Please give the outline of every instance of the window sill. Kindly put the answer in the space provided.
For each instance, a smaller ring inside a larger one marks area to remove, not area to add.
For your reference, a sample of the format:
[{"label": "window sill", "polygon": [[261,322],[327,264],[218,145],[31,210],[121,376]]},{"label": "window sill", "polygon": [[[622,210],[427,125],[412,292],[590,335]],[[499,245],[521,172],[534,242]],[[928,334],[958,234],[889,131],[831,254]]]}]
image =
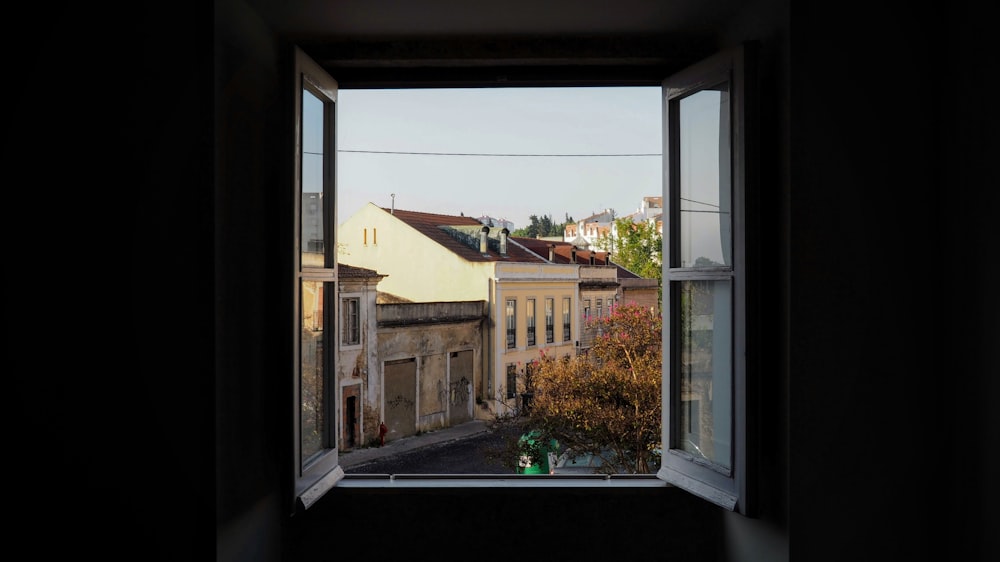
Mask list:
[{"label": "window sill", "polygon": [[303,509],[307,509],[311,506],[325,494],[337,485],[346,476],[341,466],[337,466],[321,478],[297,497],[300,505]]},{"label": "window sill", "polygon": [[736,511],[738,496],[734,493],[728,493],[720,489],[720,484],[711,484],[700,481],[686,474],[668,467],[661,467],[657,477],[665,479],[677,486],[681,487],[695,495],[730,511]]},{"label": "window sill", "polygon": [[494,475],[380,474],[347,474],[335,484],[339,488],[533,488],[665,488],[672,485],[654,475],[563,475]]}]

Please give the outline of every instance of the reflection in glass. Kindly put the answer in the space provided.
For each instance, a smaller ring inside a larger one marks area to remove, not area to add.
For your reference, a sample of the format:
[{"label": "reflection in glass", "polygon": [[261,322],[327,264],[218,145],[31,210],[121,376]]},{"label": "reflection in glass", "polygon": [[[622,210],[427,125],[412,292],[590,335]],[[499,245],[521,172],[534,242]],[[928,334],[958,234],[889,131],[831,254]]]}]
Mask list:
[{"label": "reflection in glass", "polygon": [[730,281],[709,281],[699,280],[680,282],[680,402],[678,406],[680,427],[678,448],[726,469],[731,468],[731,422],[733,366],[732,361],[732,293]]},{"label": "reflection in glass", "polygon": [[527,299],[526,306],[527,329],[526,335],[527,339],[526,344],[528,346],[534,346],[536,343],[536,320],[535,299]]},{"label": "reflection in glass", "polygon": [[728,84],[723,84],[716,89],[700,91],[679,101],[679,147],[680,199],[679,203],[680,267],[731,266],[731,165],[729,98]]},{"label": "reflection in glass", "polygon": [[563,341],[570,341],[571,337],[571,315],[570,311],[571,307],[571,303],[570,298],[567,297],[563,299],[562,311],[563,323]]},{"label": "reflection in glass", "polygon": [[310,458],[320,452],[328,441],[326,426],[326,414],[324,406],[325,379],[324,344],[324,300],[326,286],[323,282],[307,281],[302,283],[301,338],[301,377],[300,384],[301,406],[301,461],[304,467]]},{"label": "reflection in glass", "polygon": [[554,299],[550,298],[545,298],[545,331],[546,343],[554,343]]},{"label": "reflection in glass", "polygon": [[324,134],[324,104],[317,96],[307,90],[303,90],[302,109],[303,113],[302,124],[302,152],[301,156],[302,192],[301,226],[302,266],[324,267],[324,231],[323,176],[325,155]]},{"label": "reflection in glass", "polygon": [[512,299],[508,299],[506,302],[506,345],[507,349],[513,349],[516,344],[516,320],[515,315],[516,301]]}]

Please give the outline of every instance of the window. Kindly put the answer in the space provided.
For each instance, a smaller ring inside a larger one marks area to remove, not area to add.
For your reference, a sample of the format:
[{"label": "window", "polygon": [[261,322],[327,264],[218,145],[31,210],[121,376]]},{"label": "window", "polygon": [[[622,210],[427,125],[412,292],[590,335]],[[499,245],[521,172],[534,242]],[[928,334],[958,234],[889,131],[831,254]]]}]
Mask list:
[{"label": "window", "polygon": [[516,346],[516,317],[515,313],[516,309],[516,299],[506,299],[506,345],[507,349],[514,349]]},{"label": "window", "polygon": [[533,298],[528,298],[526,304],[526,319],[527,323],[526,338],[527,338],[526,345],[529,346],[534,346],[536,342],[535,341],[536,315],[535,306],[536,300]]},{"label": "window", "polygon": [[545,331],[546,343],[554,343],[554,298],[545,298]]},{"label": "window", "polygon": [[334,124],[337,84],[309,58],[297,50],[295,60],[297,134],[295,176],[298,237],[296,244],[293,291],[299,320],[292,341],[298,357],[295,373],[294,399],[296,446],[294,459],[296,480],[295,495],[299,507],[307,508],[344,475],[339,467],[336,442],[334,402],[334,356],[336,340],[331,341],[326,326],[333,326],[334,312],[326,303],[336,303],[336,257],[334,253],[334,177],[335,139]]},{"label": "window", "polygon": [[356,345],[360,344],[360,317],[359,313],[360,303],[360,299],[355,297],[342,299],[343,321],[342,334],[342,341],[344,345]]},{"label": "window", "polygon": [[731,510],[747,514],[752,508],[748,501],[746,401],[748,385],[745,358],[746,289],[744,224],[746,193],[752,182],[747,169],[750,110],[748,85],[753,75],[747,64],[747,50],[721,54],[664,81],[665,161],[675,163],[666,169],[664,205],[668,219],[664,235],[664,333],[663,438],[666,445],[659,475],[670,482]]},{"label": "window", "polygon": [[571,341],[571,297],[564,297],[562,307],[562,316],[563,330],[562,341]]},{"label": "window", "polygon": [[[663,273],[664,306],[662,443],[664,457],[656,479],[620,479],[615,485],[664,486],[666,481],[726,508],[746,514],[751,508],[747,464],[747,371],[745,363],[746,284],[744,199],[749,184],[747,139],[751,129],[745,125],[750,107],[745,100],[749,73],[744,69],[745,53],[742,49],[717,56],[663,81],[663,195],[665,216]],[[310,385],[309,403],[311,438],[300,442],[300,498],[312,497],[312,490],[338,482],[337,452],[330,441],[334,421],[331,347],[322,340],[323,315],[337,316],[322,307],[324,293],[332,291],[338,278],[331,257],[335,244],[328,214],[309,227],[302,223],[300,283],[317,296],[307,300],[300,288],[296,303],[301,306],[299,386]],[[311,79],[303,72],[303,98],[316,97],[316,104],[303,104],[301,118],[307,118],[307,106],[316,105],[326,144],[314,149],[312,144],[302,142],[302,178],[311,173],[307,161],[321,159],[322,191],[301,189],[303,193],[321,193],[319,209],[330,209],[333,124],[328,112],[336,100],[336,82]],[[495,331],[488,344],[516,350],[516,298],[500,297],[505,306],[506,343],[501,345]],[[506,375],[505,397],[514,398],[517,392],[517,363],[512,361],[485,372],[491,390],[494,377]],[[554,342],[554,298],[544,298],[545,342]],[[530,299],[527,325],[534,341],[535,299]],[[571,336],[568,317],[571,301],[564,299],[564,340]],[[583,300],[583,319],[592,320],[590,298]],[[596,318],[603,317],[604,298],[596,298]],[[324,233],[317,244],[305,244],[319,233]],[[298,426],[306,428],[303,405]],[[490,329],[499,330],[498,321]]]}]

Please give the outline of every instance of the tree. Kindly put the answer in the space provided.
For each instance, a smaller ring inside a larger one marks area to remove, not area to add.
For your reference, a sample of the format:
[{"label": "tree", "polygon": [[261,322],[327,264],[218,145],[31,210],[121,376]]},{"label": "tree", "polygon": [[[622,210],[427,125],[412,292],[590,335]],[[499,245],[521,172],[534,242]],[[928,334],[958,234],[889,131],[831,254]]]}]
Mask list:
[{"label": "tree", "polygon": [[662,299],[662,236],[657,230],[654,223],[646,221],[636,223],[627,217],[615,220],[616,239],[606,234],[596,241],[598,248],[612,252],[612,261],[644,278],[657,278],[660,288],[660,294]]},{"label": "tree", "polygon": [[512,233],[513,236],[528,237],[533,238],[537,237],[562,236],[566,225],[574,222],[571,216],[567,213],[565,222],[561,224],[554,223],[550,215],[544,215],[540,216],[533,214],[529,216],[530,225],[519,229],[515,229]]},{"label": "tree", "polygon": [[524,451],[518,451],[516,438],[533,431],[537,442],[557,441],[561,450],[570,449],[577,454],[589,453],[601,456],[603,460],[602,472],[646,474],[654,470],[661,445],[661,318],[648,309],[632,303],[613,308],[607,316],[595,320],[600,334],[588,352],[574,357],[554,357],[541,350],[539,359],[532,370],[530,405],[496,417],[490,428],[503,434],[505,442],[502,463],[514,463]]}]

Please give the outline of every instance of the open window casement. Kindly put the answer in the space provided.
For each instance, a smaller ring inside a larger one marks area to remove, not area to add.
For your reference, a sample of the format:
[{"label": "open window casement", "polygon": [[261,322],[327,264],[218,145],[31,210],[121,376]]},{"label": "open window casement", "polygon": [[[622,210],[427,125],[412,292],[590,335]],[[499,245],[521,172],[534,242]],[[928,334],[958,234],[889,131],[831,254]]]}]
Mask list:
[{"label": "open window casement", "polygon": [[339,465],[336,432],[336,409],[335,360],[339,339],[337,335],[336,291],[337,277],[335,245],[335,128],[337,83],[304,53],[296,48],[294,57],[295,91],[294,165],[295,215],[293,286],[298,323],[293,343],[295,357],[292,407],[295,438],[295,504],[292,510],[307,509],[343,478],[344,472]]},{"label": "open window casement", "polygon": [[748,454],[746,335],[745,195],[748,187],[748,159],[752,103],[751,44],[716,55],[663,81],[664,229],[663,432],[664,451],[659,478],[730,510],[749,515],[747,462]]}]

